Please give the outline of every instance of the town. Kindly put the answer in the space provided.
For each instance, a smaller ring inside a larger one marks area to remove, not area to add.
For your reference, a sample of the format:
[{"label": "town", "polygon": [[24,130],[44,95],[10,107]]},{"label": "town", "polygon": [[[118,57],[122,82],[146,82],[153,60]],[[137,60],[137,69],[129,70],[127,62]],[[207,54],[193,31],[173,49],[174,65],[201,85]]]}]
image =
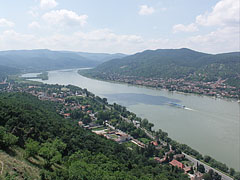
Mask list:
[{"label": "town", "polygon": [[207,82],[203,81],[197,81],[189,80],[185,78],[176,79],[172,78],[165,79],[163,78],[149,78],[133,76],[129,76],[114,74],[109,75],[107,74],[101,74],[103,75],[99,76],[105,80],[121,82],[136,85],[151,87],[155,88],[166,89],[170,91],[174,91],[186,93],[190,93],[209,96],[217,98],[226,98],[239,99],[240,89],[229,85],[227,85],[224,83],[226,80],[219,79],[216,81],[211,81]]},{"label": "town", "polygon": [[205,158],[211,158],[208,156],[204,157],[196,151],[185,145],[180,144],[175,141],[170,139],[167,134],[161,130],[156,131],[152,130],[153,124],[149,123],[147,119],[142,119],[138,117],[133,113],[128,111],[125,107],[117,104],[108,104],[107,99],[105,98],[101,98],[84,89],[70,85],[66,86],[58,85],[50,85],[38,83],[34,84],[28,83],[13,83],[15,82],[7,83],[6,82],[1,85],[0,91],[29,93],[41,100],[50,101],[56,104],[56,110],[64,119],[75,121],[76,125],[89,130],[99,135],[116,142],[125,146],[130,150],[136,149],[140,152],[142,148],[146,150],[146,157],[152,159],[161,164],[169,164],[173,171],[181,171],[187,174],[191,180],[200,180],[211,174],[217,179],[231,180],[232,178],[202,162]]}]

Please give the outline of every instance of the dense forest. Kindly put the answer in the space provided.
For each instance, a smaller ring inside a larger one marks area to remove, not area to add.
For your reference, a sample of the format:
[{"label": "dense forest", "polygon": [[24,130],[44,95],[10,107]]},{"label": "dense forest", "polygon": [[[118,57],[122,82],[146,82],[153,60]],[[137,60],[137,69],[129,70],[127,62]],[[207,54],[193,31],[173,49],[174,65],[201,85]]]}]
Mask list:
[{"label": "dense forest", "polygon": [[229,53],[213,55],[211,54],[207,54],[195,51],[188,49],[185,48],[181,49],[169,49],[149,50],[139,53],[120,59],[115,59],[104,63],[91,70],[87,70],[81,73],[85,75],[97,78],[104,79],[108,76],[117,76],[125,78],[128,77],[155,78],[170,79],[168,78],[178,79],[182,78],[186,80],[197,81],[202,81],[207,82],[216,81],[220,79],[225,80],[227,84],[236,87],[240,87],[240,53],[238,52]]},{"label": "dense forest", "polygon": [[[58,104],[48,101],[40,101],[38,98],[26,93],[0,93],[0,146],[3,151],[13,156],[19,148],[23,150],[25,161],[33,167],[38,168],[36,176],[40,179],[68,179],[72,180],[81,179],[161,179],[179,179],[188,179],[180,170],[171,167],[167,165],[161,165],[157,163],[145,156],[144,149],[129,150],[124,146],[95,134],[78,126],[75,120],[65,119],[55,112]],[[27,172],[31,170],[23,172],[13,166],[13,170],[3,173],[1,177],[7,179],[34,179]]]}]

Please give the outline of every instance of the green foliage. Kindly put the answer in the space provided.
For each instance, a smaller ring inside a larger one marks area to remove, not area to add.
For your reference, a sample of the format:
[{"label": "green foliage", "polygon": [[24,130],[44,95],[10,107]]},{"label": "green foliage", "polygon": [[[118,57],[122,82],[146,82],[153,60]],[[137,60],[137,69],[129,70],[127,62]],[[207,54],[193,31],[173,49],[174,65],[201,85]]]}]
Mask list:
[{"label": "green foliage", "polygon": [[31,95],[23,93],[4,93],[0,95],[0,125],[13,132],[13,135],[19,137],[17,145],[26,148],[26,152],[33,155],[36,153],[36,148],[39,142],[39,149],[38,154],[44,159],[43,169],[41,173],[42,179],[79,179],[83,178],[88,179],[117,179],[166,179],[175,180],[179,179],[186,180],[187,176],[179,172],[171,172],[168,167],[160,165],[155,162],[147,159],[153,152],[153,148],[142,149],[141,151],[137,150],[130,151],[123,145],[118,144],[114,141],[108,140],[89,131],[79,127],[76,122],[69,119],[64,119],[56,113],[57,104],[41,101]]},{"label": "green foliage", "polygon": [[141,126],[148,130],[149,131],[151,131],[152,127],[154,127],[154,124],[150,123],[149,123],[147,119],[143,119],[141,122]]},{"label": "green foliage", "polygon": [[174,78],[178,79],[183,78],[187,80],[208,82],[209,81],[215,81],[219,79],[227,79],[226,84],[236,87],[240,87],[239,79],[240,67],[240,52],[212,55],[198,52],[188,49],[184,48],[182,49],[162,49],[151,51],[149,50],[129,56],[125,57],[120,60],[116,59],[106,62],[98,66],[94,69],[87,70],[78,72],[82,74],[91,77],[102,79],[112,80],[123,77],[130,77],[134,79],[140,78],[161,78],[165,79]]},{"label": "green foliage", "polygon": [[50,169],[53,164],[56,163],[60,163],[62,159],[62,153],[65,149],[66,148],[66,144],[61,141],[62,140],[56,139],[52,142],[46,142],[41,144],[41,147],[39,151],[39,155],[43,157],[45,159],[45,163],[44,165],[46,169]]},{"label": "green foliage", "polygon": [[217,173],[212,171],[214,170],[210,169],[209,172],[204,174],[203,177],[204,180],[221,180],[221,176]]},{"label": "green foliage", "polygon": [[18,138],[12,134],[7,132],[5,128],[1,126],[0,127],[0,148],[5,149],[6,149],[14,145],[15,145],[18,140]]},{"label": "green foliage", "polygon": [[204,159],[205,162],[209,163],[211,167],[216,168],[217,168],[222,171],[226,173],[230,172],[229,171],[229,168],[226,166],[227,165],[217,161],[209,156],[205,156]]},{"label": "green foliage", "polygon": [[203,165],[201,164],[197,166],[197,170],[202,173],[205,173],[205,169]]},{"label": "green foliage", "polygon": [[34,140],[30,138],[31,139],[28,139],[25,145],[26,158],[33,157],[35,157],[38,153],[40,146],[39,147],[39,142],[35,141]]},{"label": "green foliage", "polygon": [[240,172],[235,172],[234,176],[234,180],[240,180]]},{"label": "green foliage", "polygon": [[235,170],[232,168],[230,168],[229,173],[232,177],[235,173]]}]

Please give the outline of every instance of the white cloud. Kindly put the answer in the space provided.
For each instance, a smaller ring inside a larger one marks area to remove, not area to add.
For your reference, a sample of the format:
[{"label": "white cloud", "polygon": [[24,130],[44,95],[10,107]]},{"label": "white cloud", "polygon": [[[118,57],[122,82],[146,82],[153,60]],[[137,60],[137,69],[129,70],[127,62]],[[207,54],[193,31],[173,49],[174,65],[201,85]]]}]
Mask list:
[{"label": "white cloud", "polygon": [[39,15],[39,13],[35,10],[31,9],[33,10],[29,10],[27,13],[31,15],[33,17],[38,17]]},{"label": "white cloud", "polygon": [[36,43],[36,38],[33,36],[35,35],[25,34],[18,33],[13,30],[8,30],[1,33],[0,34],[0,49],[6,49],[4,50],[11,49],[22,49],[26,48],[30,49],[34,48],[37,44]]},{"label": "white cloud", "polygon": [[159,37],[160,38],[144,38],[141,36],[134,34],[119,34],[114,32],[110,29],[98,29],[91,31],[87,32],[79,31],[74,33],[70,33],[56,32],[52,35],[39,36],[39,34],[34,35],[30,34],[19,33],[12,30],[5,31],[0,34],[0,49],[4,50],[11,49],[25,49],[46,48],[54,50],[68,50],[75,51],[98,52],[103,52],[114,53],[118,52],[127,53],[134,53],[148,49],[155,49],[178,48],[184,47],[191,48],[196,50],[210,53],[214,53],[234,51],[239,51],[239,39],[240,33],[238,28],[234,27],[227,27],[225,28],[220,28],[216,31],[211,32],[206,34],[194,36],[180,40],[178,39],[167,39]]},{"label": "white cloud", "polygon": [[83,32],[79,31],[72,34],[67,34],[57,33],[52,35],[46,36],[42,36],[27,34],[18,33],[12,30],[1,33],[0,31],[0,49],[4,50],[9,49],[23,49],[46,48],[56,50],[66,50],[79,51],[102,52],[111,52],[109,53],[119,52],[132,53],[141,50],[146,49],[147,42],[144,41],[142,37],[137,35],[131,34],[119,34],[115,33],[109,29],[98,29],[91,31],[87,32]]},{"label": "white cloud", "polygon": [[28,27],[33,29],[40,28],[40,26],[38,22],[34,21],[28,25]]},{"label": "white cloud", "polygon": [[220,28],[215,31],[202,35],[198,35],[196,36],[190,37],[188,42],[191,47],[193,48],[200,49],[203,51],[208,52],[210,52],[208,51],[217,53],[222,52],[236,51],[240,51],[239,41],[240,37],[240,31],[239,27],[223,27],[225,28]]},{"label": "white cloud", "polygon": [[54,0],[40,0],[40,7],[43,9],[50,9],[55,7],[59,4]]},{"label": "white cloud", "polygon": [[239,14],[240,10],[240,1],[238,0],[221,0],[213,7],[212,12],[208,13],[207,11],[205,14],[197,16],[196,19],[196,23],[200,25],[209,26],[216,26],[214,25],[221,26],[239,26],[240,20]]},{"label": "white cloud", "polygon": [[211,12],[206,12],[203,14],[197,16],[195,22],[188,25],[178,24],[173,26],[173,32],[175,33],[180,31],[187,32],[193,32],[198,31],[198,27],[200,26],[204,26],[229,27],[239,27],[240,21],[240,13],[239,15],[240,9],[240,1],[238,0],[221,0],[213,7]]},{"label": "white cloud", "polygon": [[80,25],[82,26],[86,24],[88,16],[86,15],[79,15],[76,13],[75,12],[63,9],[61,10],[54,10],[44,14],[42,17],[42,18],[50,24],[58,25],[63,26],[69,26]]},{"label": "white cloud", "polygon": [[98,41],[105,42],[103,41],[114,42],[120,42],[124,41],[129,42],[140,43],[144,40],[140,37],[142,36],[132,35],[120,35],[116,34],[109,29],[99,29],[97,30],[91,31],[87,33],[79,32],[77,32],[73,35],[75,35],[79,38],[83,40],[94,41]]},{"label": "white cloud", "polygon": [[14,23],[5,19],[6,18],[0,18],[0,27],[13,27],[14,25]]},{"label": "white cloud", "polygon": [[156,10],[152,7],[148,7],[147,5],[141,5],[140,8],[139,13],[138,11],[139,15],[149,15],[154,13],[155,11]]},{"label": "white cloud", "polygon": [[193,23],[188,25],[178,24],[173,26],[173,31],[174,33],[178,32],[182,32],[180,31],[185,32],[194,32],[198,31],[198,30],[197,26]]},{"label": "white cloud", "polygon": [[200,30],[198,35],[190,37],[182,41],[187,46],[194,49],[199,50],[206,52],[213,53],[225,52],[234,51],[240,51],[240,16],[239,11],[240,13],[240,7],[239,0],[221,0],[212,8],[211,12],[207,12],[203,14],[196,17],[195,22],[190,24],[186,26],[180,24],[173,26],[173,32],[175,33],[180,31],[189,32],[193,32],[198,30],[198,28],[205,28],[207,33],[203,33],[202,34]]}]

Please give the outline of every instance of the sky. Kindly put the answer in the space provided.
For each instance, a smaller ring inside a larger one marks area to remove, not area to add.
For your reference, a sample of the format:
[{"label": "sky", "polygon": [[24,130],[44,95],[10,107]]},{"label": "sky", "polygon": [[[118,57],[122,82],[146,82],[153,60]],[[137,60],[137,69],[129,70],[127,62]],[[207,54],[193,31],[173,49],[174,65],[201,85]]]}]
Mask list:
[{"label": "sky", "polygon": [[0,0],[0,50],[37,49],[65,50],[87,52],[124,53],[131,54],[150,49],[161,49],[190,48],[194,50],[213,54],[237,51],[240,51],[240,0],[6,0]]}]

